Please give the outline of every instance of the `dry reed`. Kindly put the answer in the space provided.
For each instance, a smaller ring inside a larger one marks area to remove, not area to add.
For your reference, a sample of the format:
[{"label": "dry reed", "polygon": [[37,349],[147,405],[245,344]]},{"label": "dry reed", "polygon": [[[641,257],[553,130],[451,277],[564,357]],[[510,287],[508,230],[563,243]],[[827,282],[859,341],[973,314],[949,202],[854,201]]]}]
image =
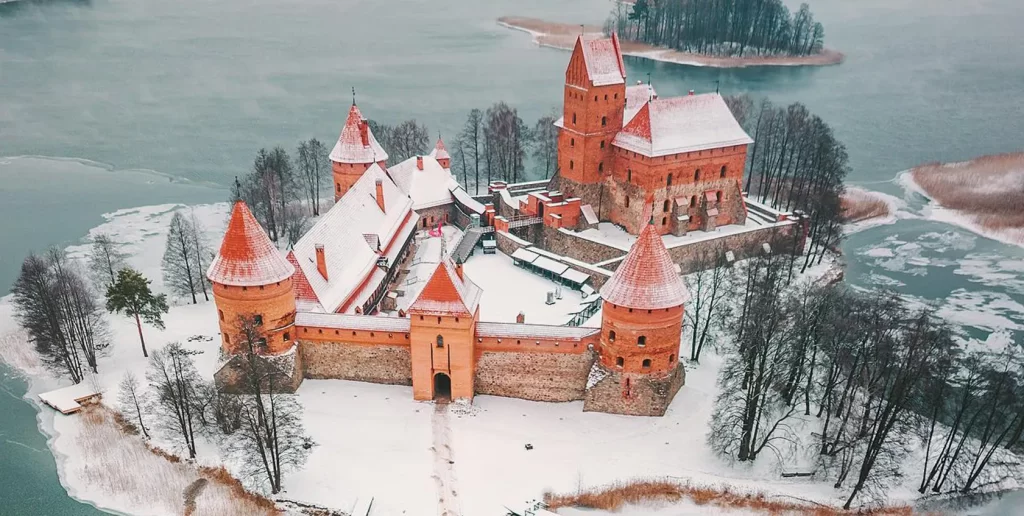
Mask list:
[{"label": "dry reed", "polygon": [[[611,511],[618,511],[628,504],[655,503],[672,503],[687,498],[697,505],[718,507],[725,509],[743,509],[776,515],[832,516],[851,513],[840,508],[823,505],[785,501],[755,492],[751,493],[734,491],[726,487],[699,486],[666,479],[640,479],[594,488],[582,489],[577,492],[564,494],[545,493],[544,499],[550,508],[573,507]],[[856,513],[877,516],[904,516],[913,514],[912,508],[904,506],[871,509],[860,509]]]},{"label": "dry reed", "polygon": [[848,223],[854,223],[876,218],[887,217],[891,215],[892,211],[888,203],[869,192],[863,190],[853,189],[849,189],[841,196],[841,215],[844,221]]},{"label": "dry reed", "polygon": [[[943,207],[961,212],[971,217],[982,227],[994,231],[1024,230],[1024,153],[1012,153],[981,157],[964,163],[949,165],[933,163],[920,166],[911,170],[912,179],[927,195]],[[1017,235],[1016,239],[1024,244],[1024,231]]]}]

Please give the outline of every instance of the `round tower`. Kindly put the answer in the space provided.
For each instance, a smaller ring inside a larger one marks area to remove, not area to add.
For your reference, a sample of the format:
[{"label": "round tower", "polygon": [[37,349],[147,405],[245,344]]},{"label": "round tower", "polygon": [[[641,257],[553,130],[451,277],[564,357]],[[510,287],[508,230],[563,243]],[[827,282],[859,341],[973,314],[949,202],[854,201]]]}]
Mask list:
[{"label": "round tower", "polygon": [[655,226],[647,224],[624,261],[600,291],[603,301],[601,347],[601,363],[610,370],[646,374],[664,374],[677,368],[685,303],[690,297]]},{"label": "round tower", "polygon": [[337,142],[328,156],[332,163],[332,170],[334,182],[334,196],[336,201],[342,197],[351,187],[369,168],[372,164],[377,163],[382,169],[386,169],[387,154],[374,137],[367,121],[353,101],[348,117]]},{"label": "round tower", "polygon": [[294,268],[269,239],[244,202],[238,200],[234,206],[220,250],[208,269],[207,276],[212,284],[215,303],[217,307],[223,350],[231,355],[241,350],[239,318],[243,316],[251,317],[262,327],[266,342],[261,351],[267,354],[278,354],[290,350],[295,340],[294,327],[296,307],[293,280]]}]

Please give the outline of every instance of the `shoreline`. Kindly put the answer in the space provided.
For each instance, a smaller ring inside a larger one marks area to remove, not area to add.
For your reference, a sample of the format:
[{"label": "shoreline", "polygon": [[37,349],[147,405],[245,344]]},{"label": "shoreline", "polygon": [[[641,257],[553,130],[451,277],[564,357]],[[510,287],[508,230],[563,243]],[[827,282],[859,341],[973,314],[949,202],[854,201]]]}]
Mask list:
[{"label": "shoreline", "polygon": [[909,217],[903,209],[907,206],[903,200],[891,195],[857,186],[849,185],[841,197],[841,204],[844,215],[848,219],[844,224],[844,233],[848,235],[873,227],[894,224],[898,219]]},{"label": "shoreline", "polygon": [[[918,166],[899,174],[897,180],[908,192],[920,195],[929,201],[923,212],[924,218],[957,226],[987,238],[1009,245],[1024,247],[1024,213],[1013,208],[1024,204],[1024,152],[982,156],[967,161],[948,163],[930,163]],[[1013,197],[1013,191],[1019,191],[1018,198]]]},{"label": "shoreline", "polygon": [[[700,55],[634,41],[622,40],[621,44],[623,56],[635,57],[683,65],[717,68],[742,68],[760,66],[828,66],[841,64],[845,59],[845,55],[837,50],[825,49],[819,54],[808,56],[777,56],[725,57]],[[571,51],[577,37],[581,32],[581,26],[547,21],[535,18],[515,16],[502,16],[497,19],[497,25],[513,30],[530,34],[534,43],[539,46]],[[596,37],[603,35],[602,28],[594,25],[583,25],[581,35]]]}]

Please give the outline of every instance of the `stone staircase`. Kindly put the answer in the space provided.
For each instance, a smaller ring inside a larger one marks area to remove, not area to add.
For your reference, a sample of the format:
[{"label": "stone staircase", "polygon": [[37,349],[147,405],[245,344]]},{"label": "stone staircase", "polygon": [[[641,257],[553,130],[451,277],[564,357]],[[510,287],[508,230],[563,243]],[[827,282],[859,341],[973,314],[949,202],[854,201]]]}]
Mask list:
[{"label": "stone staircase", "polygon": [[493,232],[493,228],[489,227],[471,227],[465,231],[461,240],[456,247],[451,257],[458,262],[465,262],[472,253],[482,236],[487,233]]}]

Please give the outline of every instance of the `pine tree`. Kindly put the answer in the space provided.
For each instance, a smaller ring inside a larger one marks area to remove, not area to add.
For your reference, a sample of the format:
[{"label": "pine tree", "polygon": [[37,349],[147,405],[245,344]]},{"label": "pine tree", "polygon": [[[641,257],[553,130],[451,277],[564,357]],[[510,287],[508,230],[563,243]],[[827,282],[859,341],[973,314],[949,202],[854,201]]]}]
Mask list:
[{"label": "pine tree", "polygon": [[106,306],[108,311],[112,313],[120,313],[133,318],[136,323],[144,356],[148,358],[142,327],[143,321],[160,329],[164,328],[162,314],[167,313],[168,307],[165,294],[154,295],[150,288],[150,281],[137,271],[129,267],[122,269],[118,272],[117,281],[108,288],[106,295]]}]

